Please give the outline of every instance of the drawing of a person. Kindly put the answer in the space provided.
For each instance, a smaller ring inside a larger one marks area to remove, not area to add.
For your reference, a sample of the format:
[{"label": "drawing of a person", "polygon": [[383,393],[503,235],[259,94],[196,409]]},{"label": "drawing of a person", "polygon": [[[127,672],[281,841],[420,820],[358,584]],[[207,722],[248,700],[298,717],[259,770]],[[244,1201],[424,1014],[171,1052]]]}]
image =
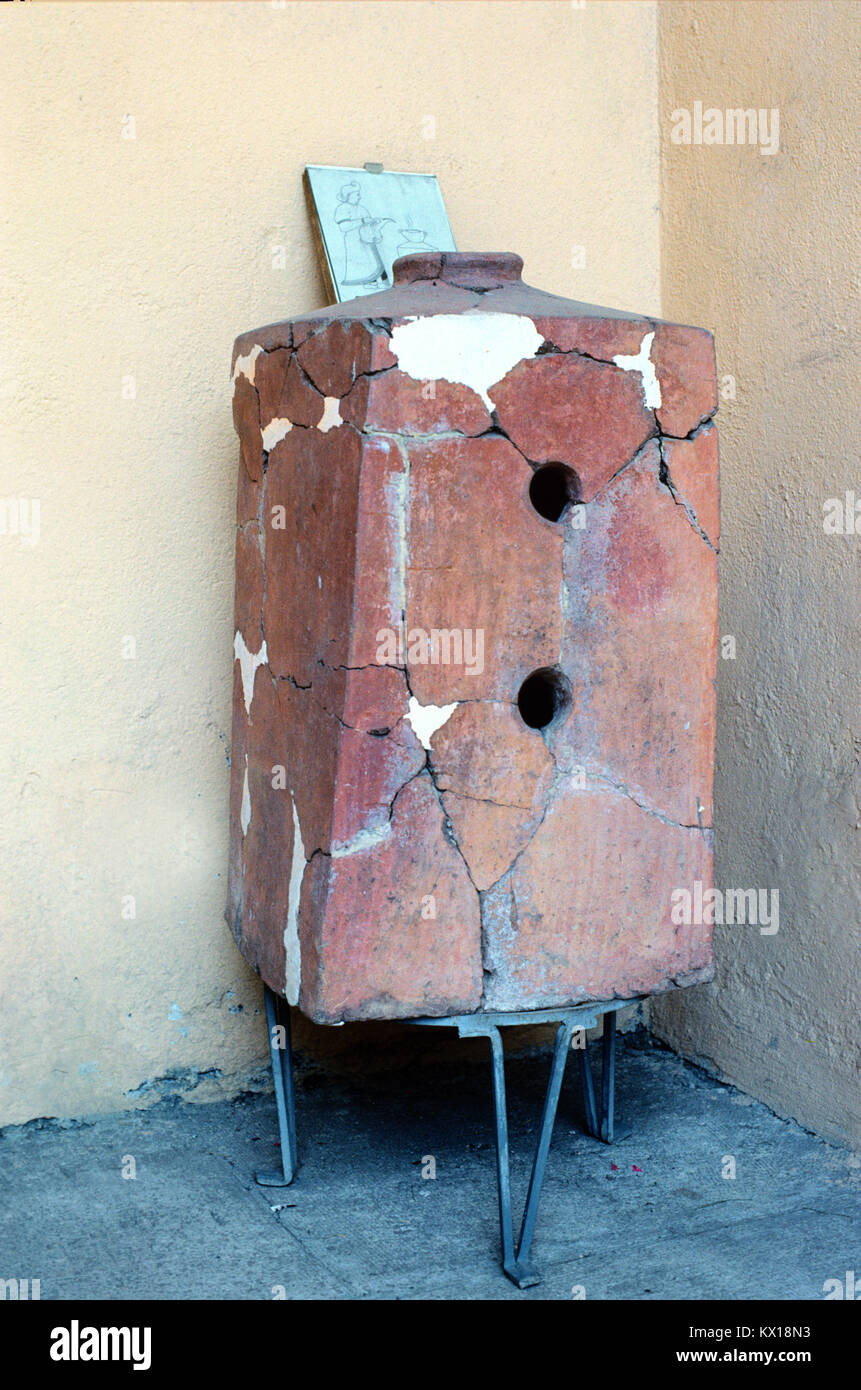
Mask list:
[{"label": "drawing of a person", "polygon": [[361,202],[361,191],[357,180],[352,180],[340,189],[334,219],[343,235],[345,251],[345,269],[341,285],[362,286],[373,286],[379,282],[386,283],[389,277],[379,252],[379,245],[382,239],[382,227],[393,218],[375,218]]}]

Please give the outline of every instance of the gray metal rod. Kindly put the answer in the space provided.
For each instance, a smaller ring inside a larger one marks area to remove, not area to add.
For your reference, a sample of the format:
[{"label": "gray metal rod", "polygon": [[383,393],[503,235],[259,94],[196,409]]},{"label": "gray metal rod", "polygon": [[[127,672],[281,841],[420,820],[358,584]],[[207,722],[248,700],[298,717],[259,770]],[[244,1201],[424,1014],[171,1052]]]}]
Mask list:
[{"label": "gray metal rod", "polygon": [[264,986],[264,994],[280,1142],[282,1167],[285,1186],[293,1181],[296,1166],[295,1109],[292,1072],[292,1054],[290,1044],[289,1015],[285,1025],[285,1046],[282,1050],[278,1045],[276,1029],[279,1023],[277,998],[268,986]]},{"label": "gray metal rod", "polygon": [[514,1264],[514,1237],[511,1195],[507,1110],[504,1070],[504,1058],[502,1040],[498,1028],[494,1027],[487,1031],[491,1049],[492,1071],[496,1128],[496,1146],[500,1226],[503,1249],[503,1265],[507,1272]]},{"label": "gray metal rod", "polygon": [[599,1138],[599,1130],[594,1083],[591,1068],[588,1039],[584,1033],[584,1046],[579,1051],[579,1064],[587,1131],[595,1138]]},{"label": "gray metal rod", "polygon": [[573,1021],[561,1022],[557,1031],[552,1066],[545,1099],[537,1148],[531,1174],[523,1222],[517,1252],[517,1262],[528,1262],[549,1150],[552,1138],[557,1107],[567,1059],[567,1052],[573,1029]]},{"label": "gray metal rod", "polygon": [[605,1012],[602,1027],[602,1067],[600,1139],[608,1144],[613,1142],[614,1126],[616,1014],[616,1010]]}]

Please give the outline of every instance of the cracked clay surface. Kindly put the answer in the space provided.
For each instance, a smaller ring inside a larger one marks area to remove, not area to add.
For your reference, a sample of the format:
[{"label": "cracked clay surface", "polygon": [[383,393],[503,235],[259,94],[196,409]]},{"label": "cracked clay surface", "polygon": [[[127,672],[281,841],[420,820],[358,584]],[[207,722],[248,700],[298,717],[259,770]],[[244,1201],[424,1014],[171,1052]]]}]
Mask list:
[{"label": "cracked clay surface", "polygon": [[[246,956],[270,984],[319,1022],[511,1009],[639,995],[709,976],[709,928],[671,921],[671,889],[712,877],[711,811],[718,523],[715,358],[708,333],[557,300],[514,280],[481,288],[422,279],[238,339],[234,359],[234,416],[241,446],[237,515],[234,717],[228,919]],[[517,702],[523,681],[538,671],[565,695],[544,727],[529,727]],[[571,494],[557,519],[540,513],[533,496],[539,473],[563,469]],[[505,369],[497,381],[482,355],[484,344]]]}]

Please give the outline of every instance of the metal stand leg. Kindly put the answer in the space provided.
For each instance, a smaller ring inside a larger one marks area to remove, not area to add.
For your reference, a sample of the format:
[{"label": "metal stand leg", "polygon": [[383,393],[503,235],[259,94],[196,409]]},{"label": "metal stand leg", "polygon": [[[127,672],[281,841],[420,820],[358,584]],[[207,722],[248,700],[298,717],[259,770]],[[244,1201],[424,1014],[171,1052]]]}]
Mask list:
[{"label": "metal stand leg", "polygon": [[264,995],[281,1151],[282,1171],[263,1171],[255,1174],[255,1181],[262,1186],[286,1186],[292,1183],[298,1165],[296,1139],[295,1105],[289,1007],[264,984]]},{"label": "metal stand leg", "polygon": [[610,1011],[604,1014],[602,1028],[602,1098],[600,1124],[600,1138],[605,1144],[613,1143],[614,1129],[616,1035],[616,1011]]},{"label": "metal stand leg", "polygon": [[580,1068],[587,1128],[592,1136],[608,1144],[613,1142],[614,1133],[616,1010],[604,1012],[602,1028],[602,1062],[600,1115],[597,1110],[595,1092],[587,1045],[579,1052]]},{"label": "metal stand leg", "polygon": [[509,1147],[503,1049],[502,1040],[498,1028],[493,1028],[488,1033],[491,1050],[492,1073],[496,1131],[496,1149],[499,1215],[504,1270],[513,1278],[516,1265],[514,1246],[513,1219],[510,1178]]},{"label": "metal stand leg", "polygon": [[504,1271],[519,1288],[527,1288],[540,1282],[540,1277],[528,1262],[557,1108],[574,1021],[570,1019],[560,1023],[557,1031],[552,1065],[518,1244],[515,1251],[511,1192],[507,1113],[502,1040],[498,1027],[489,1028],[487,1035],[490,1039],[496,1127],[497,1168],[500,1224]]}]

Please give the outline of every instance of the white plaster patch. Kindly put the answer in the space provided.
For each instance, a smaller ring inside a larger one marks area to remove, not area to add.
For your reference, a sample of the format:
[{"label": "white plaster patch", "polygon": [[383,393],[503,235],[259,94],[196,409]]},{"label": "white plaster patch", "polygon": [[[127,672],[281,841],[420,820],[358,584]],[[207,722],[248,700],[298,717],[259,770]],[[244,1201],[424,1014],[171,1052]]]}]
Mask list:
[{"label": "white plaster patch", "polygon": [[250,711],[253,694],[255,674],[258,667],[267,664],[268,659],[265,638],[259,652],[255,654],[251,653],[247,647],[241,632],[237,629],[234,641],[234,648],[235,658],[239,660],[242,680],[244,700],[247,714],[250,719]]},{"label": "white plaster patch", "polygon": [[331,858],[338,858],[348,856],[372,847],[380,843],[389,837],[391,830],[390,821],[377,828],[359,831],[349,842],[333,845],[331,853]]},{"label": "white plaster patch", "polygon": [[391,491],[387,496],[390,508],[394,510],[394,524],[396,544],[396,553],[395,562],[391,568],[391,600],[393,611],[405,614],[407,599],[407,540],[408,520],[407,516],[409,479],[407,471],[392,474],[390,478]]},{"label": "white plaster patch", "polygon": [[617,355],[613,356],[613,363],[625,371],[636,371],[640,373],[646,407],[651,408],[660,407],[662,403],[660,385],[650,355],[651,348],[655,335],[654,331],[645,335],[641,343],[639,352],[636,356]]},{"label": "white plaster patch", "polygon": [[301,950],[298,926],[298,918],[303,878],[307,863],[295,801],[291,790],[293,829],[293,846],[288,893],[288,914],[284,934],[285,960],[285,994],[289,1004],[298,1004],[301,979]]},{"label": "white plaster patch", "polygon": [[544,340],[527,316],[471,310],[463,314],[416,317],[392,328],[390,350],[397,359],[399,368],[416,381],[444,380],[465,385],[476,392],[491,412],[495,407],[487,391],[522,360],[534,357]]},{"label": "white plaster patch", "polygon": [[337,397],[324,396],[324,409],[322,417],[316,428],[322,432],[327,432],[343,423],[340,411],[340,401]]},{"label": "white plaster patch", "polygon": [[272,450],[278,442],[285,438],[293,427],[293,422],[286,418],[282,417],[271,420],[262,432],[263,447],[267,452]]},{"label": "white plaster patch", "polygon": [[254,382],[256,358],[264,351],[261,345],[254,345],[248,354],[238,356],[234,365],[233,376],[234,381],[241,375],[245,376],[253,386]]},{"label": "white plaster patch", "polygon": [[243,787],[240,812],[240,821],[243,837],[245,837],[252,818],[252,810],[250,796],[248,769],[248,757],[246,753],[245,760],[245,766]]},{"label": "white plaster patch", "polygon": [[458,706],[458,702],[442,706],[430,705],[423,706],[412,695],[409,701],[408,712],[404,717],[411,726],[422,747],[429,751],[431,746],[430,741],[434,733],[446,723]]}]

